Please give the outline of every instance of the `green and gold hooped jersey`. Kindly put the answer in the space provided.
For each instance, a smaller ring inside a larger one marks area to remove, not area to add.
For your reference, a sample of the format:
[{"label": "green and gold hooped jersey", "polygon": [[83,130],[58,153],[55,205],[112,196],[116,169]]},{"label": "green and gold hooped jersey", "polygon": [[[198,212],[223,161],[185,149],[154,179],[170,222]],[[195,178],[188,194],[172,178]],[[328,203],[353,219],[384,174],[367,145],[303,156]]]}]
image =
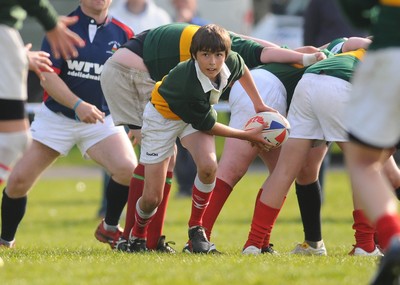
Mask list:
[{"label": "green and gold hooped jersey", "polygon": [[343,10],[349,17],[349,18],[354,25],[360,28],[369,29],[371,34],[374,38],[371,44],[368,48],[369,51],[391,47],[400,47],[400,33],[398,32],[400,24],[400,0],[362,0],[364,1],[356,0],[339,0]]},{"label": "green and gold hooped jersey", "polygon": [[306,69],[305,73],[324,74],[335,77],[340,78],[347,81],[350,81],[352,77],[355,68],[365,55],[366,51],[365,49],[359,49],[357,50],[338,54],[334,56],[318,62]]},{"label": "green and gold hooped jersey", "polygon": [[[197,76],[194,59],[191,59],[180,63],[166,76],[160,81],[156,83],[151,95],[151,102],[153,105],[164,118],[172,120],[182,120],[199,130],[210,130],[216,121],[216,113],[210,103],[210,91],[205,92]],[[226,59],[225,63],[230,72],[227,84],[223,89],[222,92],[226,90],[233,82],[239,79],[243,76],[245,64],[242,58],[236,53],[231,51]]]},{"label": "green and gold hooped jersey", "polygon": [[342,49],[344,43],[346,42],[347,38],[337,38],[330,42],[326,49],[327,50],[333,54],[338,54],[343,52]]},{"label": "green and gold hooped jersey", "polygon": [[145,64],[148,68],[150,75],[154,81],[159,81],[173,68],[180,62],[190,58],[190,47],[193,36],[200,27],[200,26],[183,23],[175,23],[158,27],[149,31],[145,39],[143,46],[143,59]]},{"label": "green and gold hooped jersey", "polygon": [[[166,74],[180,62],[184,61],[190,58],[190,46],[194,35],[201,26],[184,23],[172,23],[150,30],[146,36],[143,46],[143,59],[149,71],[151,78],[156,81],[160,81]],[[255,67],[261,64],[260,59],[263,46],[254,41],[244,39],[230,32],[232,43],[231,49],[239,54],[249,68]]]},{"label": "green and gold hooped jersey", "polygon": [[400,0],[380,0],[379,12],[376,14],[378,15],[376,19],[372,24],[371,33],[374,37],[372,42],[370,46],[369,45],[369,50],[374,50],[384,48],[393,47],[400,48],[400,35],[399,31],[400,23]]}]

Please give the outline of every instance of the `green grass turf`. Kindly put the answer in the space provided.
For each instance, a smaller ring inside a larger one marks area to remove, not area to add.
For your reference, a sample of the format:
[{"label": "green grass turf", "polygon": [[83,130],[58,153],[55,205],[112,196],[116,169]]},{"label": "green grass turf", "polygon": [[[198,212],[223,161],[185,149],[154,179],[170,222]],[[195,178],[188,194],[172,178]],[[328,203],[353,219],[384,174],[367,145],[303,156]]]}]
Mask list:
[{"label": "green grass turf", "polygon": [[[314,285],[367,284],[375,271],[378,259],[367,257],[353,257],[346,254],[351,250],[354,240],[352,228],[352,206],[348,178],[344,172],[335,170],[327,173],[325,200],[323,207],[323,234],[328,253],[328,257],[302,256],[294,256],[287,254],[296,244],[304,239],[296,199],[293,189],[288,196],[272,234],[272,241],[281,255],[241,256],[241,249],[247,237],[252,216],[255,196],[266,174],[261,172],[249,172],[237,186],[221,213],[213,232],[213,241],[224,254],[219,256],[190,255],[182,253],[171,255],[150,253],[142,254],[129,254],[110,251],[107,245],[97,242],[92,234],[100,221],[95,217],[101,193],[101,176],[82,179],[41,179],[29,195],[28,208],[24,219],[17,234],[17,246],[14,250],[0,249],[0,254],[5,264],[0,269],[0,285],[47,284],[152,284],[197,284],[201,285],[210,284],[301,284]],[[190,199],[175,198],[176,188],[173,186],[164,231],[168,239],[176,242],[175,248],[180,252],[187,239],[187,222],[190,210]]]}]

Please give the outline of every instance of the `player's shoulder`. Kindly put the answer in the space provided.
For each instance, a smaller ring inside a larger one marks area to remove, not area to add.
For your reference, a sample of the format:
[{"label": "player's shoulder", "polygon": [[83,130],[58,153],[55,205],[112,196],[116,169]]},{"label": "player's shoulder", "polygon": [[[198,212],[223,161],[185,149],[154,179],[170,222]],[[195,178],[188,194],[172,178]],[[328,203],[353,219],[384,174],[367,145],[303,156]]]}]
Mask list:
[{"label": "player's shoulder", "polygon": [[244,61],[241,55],[238,53],[234,51],[230,50],[225,61],[225,62],[229,69],[240,68],[238,69],[243,69],[245,65]]},{"label": "player's shoulder", "polygon": [[131,38],[134,34],[133,30],[127,25],[121,22],[121,21],[114,17],[110,17],[110,21],[112,25],[121,30],[126,34],[127,34],[128,38]]}]

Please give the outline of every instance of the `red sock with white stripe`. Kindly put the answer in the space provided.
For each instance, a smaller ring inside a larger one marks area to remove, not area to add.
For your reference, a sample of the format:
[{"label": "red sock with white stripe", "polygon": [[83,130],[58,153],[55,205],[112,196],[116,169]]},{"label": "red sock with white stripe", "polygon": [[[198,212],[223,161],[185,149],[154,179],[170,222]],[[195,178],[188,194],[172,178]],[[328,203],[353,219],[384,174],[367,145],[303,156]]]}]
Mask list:
[{"label": "red sock with white stripe", "polygon": [[151,213],[147,213],[140,209],[140,202],[141,198],[137,201],[135,215],[135,223],[132,229],[130,237],[131,236],[142,239],[147,239],[147,232],[148,226],[155,214],[157,210],[157,208],[152,211]]},{"label": "red sock with white stripe", "polygon": [[205,184],[201,182],[197,175],[194,182],[192,194],[192,203],[191,214],[188,225],[189,225],[189,228],[196,226],[202,226],[202,218],[211,198],[212,192],[215,186],[215,182],[210,184]]}]

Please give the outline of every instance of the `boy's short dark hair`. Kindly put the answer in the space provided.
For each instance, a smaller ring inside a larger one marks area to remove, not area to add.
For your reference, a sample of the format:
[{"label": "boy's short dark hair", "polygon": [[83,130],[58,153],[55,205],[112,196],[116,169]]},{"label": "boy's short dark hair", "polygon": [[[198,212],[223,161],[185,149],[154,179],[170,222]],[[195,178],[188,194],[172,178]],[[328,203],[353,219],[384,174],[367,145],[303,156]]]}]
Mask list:
[{"label": "boy's short dark hair", "polygon": [[229,33],[223,28],[215,24],[209,24],[201,27],[198,30],[193,36],[190,48],[191,57],[194,58],[197,52],[200,51],[217,52],[224,51],[226,57],[231,49],[231,41]]}]

